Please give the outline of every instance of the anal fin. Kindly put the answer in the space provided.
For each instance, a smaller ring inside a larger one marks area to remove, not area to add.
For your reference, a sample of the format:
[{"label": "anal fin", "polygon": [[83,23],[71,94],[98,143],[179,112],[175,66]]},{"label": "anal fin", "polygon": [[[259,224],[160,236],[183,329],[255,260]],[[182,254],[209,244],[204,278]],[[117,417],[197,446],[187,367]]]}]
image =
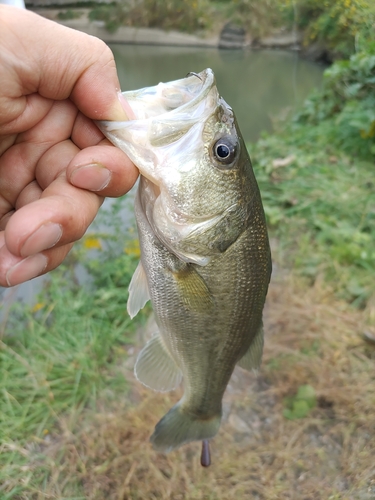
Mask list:
[{"label": "anal fin", "polygon": [[247,351],[237,364],[242,368],[249,371],[258,369],[260,366],[262,357],[264,341],[263,329],[263,325],[261,325],[258,330],[251,343]]},{"label": "anal fin", "polygon": [[134,370],[136,378],[146,386],[157,391],[167,392],[175,388],[181,383],[182,375],[181,371],[167,351],[159,334],[155,334],[145,346],[140,353],[137,359]]}]

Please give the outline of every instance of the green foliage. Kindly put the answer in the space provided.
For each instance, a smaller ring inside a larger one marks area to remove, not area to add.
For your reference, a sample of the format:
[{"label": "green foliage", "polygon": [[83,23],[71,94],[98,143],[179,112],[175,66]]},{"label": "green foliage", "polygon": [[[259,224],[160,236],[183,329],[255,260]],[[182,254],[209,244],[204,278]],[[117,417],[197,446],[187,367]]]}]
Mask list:
[{"label": "green foliage", "polygon": [[282,19],[279,6],[279,0],[233,0],[228,2],[227,3],[227,7],[225,11],[223,11],[226,17],[226,21],[230,20],[233,23],[243,27],[250,33],[252,37],[259,37],[265,35],[274,28],[280,25]]},{"label": "green foliage", "polygon": [[[134,243],[134,231],[130,229],[125,235],[119,209],[124,205],[121,201],[113,204],[110,210],[101,217],[101,226],[111,223],[111,231],[122,235],[122,242],[116,235],[93,233],[73,250],[67,262],[52,273],[34,305],[26,306],[21,303],[14,303],[0,334],[0,495],[2,499],[2,486],[27,463],[22,447],[42,444],[67,414],[71,420],[85,409],[96,407],[98,400],[109,404],[120,395],[125,398],[127,384],[121,365],[127,356],[127,346],[132,340],[134,330],[144,316],[140,314],[136,321],[131,321],[126,311],[129,283],[138,261],[139,251]],[[89,273],[84,284],[77,283],[77,270],[82,265]],[[17,492],[13,491],[5,498],[16,498],[23,491],[20,486]],[[49,466],[45,464],[38,473],[43,478]]]},{"label": "green foliage", "polygon": [[[13,334],[6,335],[1,344],[1,382],[4,399],[1,406],[0,425],[1,431],[11,432],[13,437],[23,435],[26,420],[28,429],[35,424],[34,434],[41,435],[43,429],[48,427],[55,418],[55,413],[60,412],[74,405],[84,405],[94,400],[98,392],[111,382],[112,377],[117,377],[105,368],[115,349],[130,340],[125,333],[131,322],[125,314],[114,325],[107,308],[108,298],[99,289],[91,295],[81,288],[71,284],[72,276],[69,272],[64,276],[60,271],[52,276],[47,288],[39,298],[40,310],[35,313],[24,308],[14,311],[6,329]],[[116,382],[123,383],[120,378]]]},{"label": "green foliage", "polygon": [[364,43],[369,43],[373,38],[373,26],[375,22],[375,6],[371,0],[285,0],[145,0],[137,2],[122,0],[110,5],[95,6],[89,14],[90,20],[104,20],[107,29],[112,32],[117,30],[122,25],[131,26],[154,27],[190,32],[222,25],[229,21],[243,27],[254,37],[263,36],[276,28],[299,29],[304,31],[306,45],[316,41],[324,42],[333,57],[348,57]]},{"label": "green foliage", "polygon": [[370,0],[290,0],[279,2],[280,8],[290,26],[294,24],[305,33],[305,44],[309,44],[314,41],[323,41],[335,58],[342,57],[348,57],[355,52],[359,44],[369,42],[373,37],[373,26],[375,22],[375,4]]},{"label": "green foliage", "polygon": [[326,121],[326,127],[329,141],[348,153],[371,159],[375,154],[375,45],[369,45],[368,50],[352,55],[348,61],[338,61],[325,71],[322,90],[315,93],[307,100],[301,111],[296,117],[296,122],[322,126],[322,122]]},{"label": "green foliage", "polygon": [[[216,0],[211,3],[216,6],[216,11],[229,20],[244,27],[253,37],[263,36],[276,28],[284,27],[288,29],[297,29],[304,32],[304,44],[308,45],[314,42],[321,42],[328,49],[330,56],[335,59],[348,57],[373,40],[373,33],[375,21],[375,3],[371,0],[234,0]],[[224,23],[224,17],[220,20]]]},{"label": "green foliage", "polygon": [[288,419],[292,420],[306,417],[310,412],[316,405],[316,396],[315,391],[313,387],[309,385],[301,385],[298,389],[297,394],[293,396],[284,399],[284,406],[286,407],[283,411],[283,416]]},{"label": "green foliage", "polygon": [[143,0],[135,3],[124,0],[120,2],[112,5],[104,5],[94,8],[89,15],[90,20],[103,20],[108,31],[113,32],[123,25],[130,26],[155,27],[168,30],[173,29],[188,32],[194,32],[201,29],[209,27],[211,22],[211,11],[209,0]]},{"label": "green foliage", "polygon": [[59,20],[69,20],[76,19],[80,17],[81,17],[82,13],[76,10],[69,9],[65,11],[60,11],[57,16]]},{"label": "green foliage", "polygon": [[[288,267],[313,283],[321,276],[338,296],[362,308],[374,292],[373,276],[375,272],[375,201],[373,163],[348,156],[335,147],[330,140],[331,123],[325,121],[317,126],[293,124],[277,135],[264,137],[249,151],[252,155],[271,235],[279,241],[274,257],[282,267]],[[281,166],[277,159],[282,159]]]},{"label": "green foliage", "polygon": [[103,21],[107,30],[111,33],[116,32],[118,28],[122,25],[126,25],[128,21],[129,11],[128,3],[122,4],[115,3],[117,4],[99,5],[95,7],[90,11],[88,16],[90,21]]}]

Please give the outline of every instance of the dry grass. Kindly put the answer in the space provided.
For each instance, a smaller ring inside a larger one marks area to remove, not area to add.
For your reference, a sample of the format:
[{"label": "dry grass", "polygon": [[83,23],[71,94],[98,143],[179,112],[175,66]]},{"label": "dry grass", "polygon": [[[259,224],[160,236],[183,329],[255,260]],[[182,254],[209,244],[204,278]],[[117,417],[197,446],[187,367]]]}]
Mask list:
[{"label": "dry grass", "polygon": [[[130,396],[126,402],[121,402],[83,419],[76,425],[73,433],[67,430],[50,443],[46,443],[34,453],[29,469],[40,467],[40,453],[54,466],[44,491],[28,496],[28,500],[45,498],[101,500],[171,499],[176,500],[286,499],[305,500],[325,499],[368,500],[375,498],[375,432],[374,409],[375,397],[374,370],[375,348],[365,343],[361,336],[369,310],[362,312],[352,310],[346,304],[333,301],[318,288],[303,290],[285,281],[271,285],[265,314],[267,338],[263,365],[258,376],[236,370],[225,397],[224,422],[218,436],[211,442],[213,466],[206,470],[199,465],[200,444],[194,443],[166,456],[155,453],[147,440],[156,422],[178,398],[180,394],[163,395],[149,391],[133,380]],[[301,384],[310,384],[316,391],[318,404],[305,419],[287,420],[282,415],[284,397],[295,393]],[[78,482],[84,490],[84,497],[72,494]]]}]

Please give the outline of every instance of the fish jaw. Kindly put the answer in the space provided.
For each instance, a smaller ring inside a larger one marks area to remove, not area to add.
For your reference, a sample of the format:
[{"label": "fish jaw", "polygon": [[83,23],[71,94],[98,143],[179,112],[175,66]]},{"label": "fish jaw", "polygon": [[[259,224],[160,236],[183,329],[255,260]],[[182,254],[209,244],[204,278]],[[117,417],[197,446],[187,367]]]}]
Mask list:
[{"label": "fish jaw", "polygon": [[[219,225],[222,220],[227,227],[228,214],[234,212],[237,206],[235,200],[232,204],[228,195],[228,203],[223,199],[227,196],[226,188],[224,196],[211,197],[207,189],[219,181],[223,187],[222,175],[211,165],[210,150],[213,137],[224,130],[234,130],[234,117],[231,109],[219,95],[212,70],[208,69],[198,74],[187,78],[124,94],[134,112],[136,120],[123,122],[100,122],[99,126],[107,137],[130,157],[150,184],[143,197],[149,198],[149,193],[153,190],[152,201],[144,200],[145,211],[153,230],[170,251],[184,261],[205,266],[210,260],[210,254],[215,253],[217,249],[208,249],[205,243],[202,248],[191,242],[202,234],[201,239],[209,240],[208,230]],[[194,195],[198,183],[201,187],[200,200]],[[202,198],[210,201],[202,207]],[[238,137],[234,131],[236,142]]]},{"label": "fish jaw", "polygon": [[[141,174],[158,186],[167,178],[178,175],[179,168],[185,170],[191,168],[198,157],[202,156],[203,150],[202,134],[205,122],[215,109],[219,98],[213,73],[211,69],[207,69],[196,75],[192,75],[180,80],[167,83],[160,83],[153,87],[122,93],[133,112],[135,119],[121,122],[111,121],[97,121],[97,126],[110,141],[125,152],[138,168]],[[179,160],[183,151],[183,160]],[[194,152],[190,145],[194,144]]]}]

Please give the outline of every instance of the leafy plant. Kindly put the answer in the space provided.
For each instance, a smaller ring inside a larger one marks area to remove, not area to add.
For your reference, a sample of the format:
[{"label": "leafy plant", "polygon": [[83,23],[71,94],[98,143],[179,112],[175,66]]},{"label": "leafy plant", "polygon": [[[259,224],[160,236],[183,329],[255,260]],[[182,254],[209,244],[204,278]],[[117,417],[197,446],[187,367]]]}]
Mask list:
[{"label": "leafy plant", "polygon": [[124,0],[116,4],[99,6],[94,8],[89,15],[90,20],[103,20],[108,31],[113,32],[123,25],[128,26],[156,27],[168,30],[173,29],[189,32],[193,32],[210,26],[211,20],[211,12],[209,0],[141,0],[137,2],[131,2]]},{"label": "leafy plant", "polygon": [[69,9],[65,11],[60,11],[57,16],[59,20],[69,20],[76,19],[82,16],[82,12],[76,11],[78,10]]},{"label": "leafy plant", "polygon": [[[99,399],[109,405],[122,394],[125,399],[127,382],[121,365],[127,357],[127,346],[133,339],[133,332],[145,316],[139,313],[136,320],[131,321],[126,310],[129,283],[138,261],[137,246],[134,242],[135,234],[132,227],[124,231],[124,223],[122,219],[123,200],[118,200],[98,219],[100,227],[107,227],[106,223],[111,222],[110,233],[91,232],[71,253],[65,264],[50,274],[45,286],[32,306],[14,302],[6,323],[2,325],[0,341],[0,496],[4,484],[23,467],[27,475],[28,463],[23,446],[30,450],[34,449],[33,457],[38,461],[37,446],[42,445],[68,415],[72,422],[81,412],[95,409]],[[84,283],[77,282],[77,270],[83,266],[88,272]],[[18,498],[24,488],[19,487],[17,491],[8,491],[7,498]],[[48,475],[46,463],[37,473],[42,478]]]},{"label": "leafy plant", "polygon": [[307,100],[300,113],[296,116],[295,121],[302,123],[307,123],[321,126],[322,121],[327,120],[327,130],[329,130],[329,140],[347,152],[366,158],[373,158],[375,153],[375,46],[369,45],[368,50],[352,55],[348,61],[338,61],[325,71],[322,90],[315,93]]},{"label": "leafy plant", "polygon": [[249,32],[252,37],[258,37],[266,35],[273,29],[282,23],[282,18],[280,10],[280,4],[279,0],[234,0],[227,3],[227,7],[225,11],[226,19],[231,21],[233,23],[243,27]]},{"label": "leafy plant", "polygon": [[288,397],[284,399],[284,405],[283,416],[288,419],[292,420],[296,419],[305,418],[316,405],[316,396],[314,388],[310,385],[301,385],[294,396]]},{"label": "leafy plant", "polygon": [[319,0],[288,0],[284,2],[279,2],[280,8],[290,27],[294,23],[300,29],[304,31],[306,45],[316,41],[323,42],[331,52],[335,59],[348,57],[357,50],[359,45],[370,42],[373,37],[373,27],[375,20],[375,4],[370,0],[327,0],[323,2]]},{"label": "leafy plant", "polygon": [[[348,156],[335,146],[330,137],[331,125],[327,120],[316,126],[297,123],[285,127],[284,131],[276,136],[266,136],[253,147],[249,147],[259,183],[271,236],[279,241],[272,255],[281,267],[292,269],[312,283],[321,278],[340,297],[359,307],[364,307],[375,290],[372,277],[375,272],[375,195],[373,189],[373,163]],[[281,167],[276,160],[290,158],[288,163]]]}]

